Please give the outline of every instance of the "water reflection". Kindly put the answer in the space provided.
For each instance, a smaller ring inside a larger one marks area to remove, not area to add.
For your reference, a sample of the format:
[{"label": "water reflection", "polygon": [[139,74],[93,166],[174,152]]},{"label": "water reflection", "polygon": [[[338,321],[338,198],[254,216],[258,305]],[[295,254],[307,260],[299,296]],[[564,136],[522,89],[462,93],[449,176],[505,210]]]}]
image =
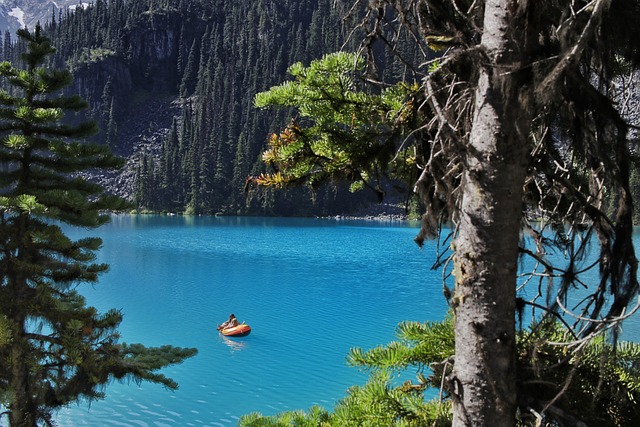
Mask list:
[{"label": "water reflection", "polygon": [[226,345],[233,351],[239,351],[245,348],[247,344],[245,341],[232,339],[222,335],[220,335],[221,339],[222,342]]}]

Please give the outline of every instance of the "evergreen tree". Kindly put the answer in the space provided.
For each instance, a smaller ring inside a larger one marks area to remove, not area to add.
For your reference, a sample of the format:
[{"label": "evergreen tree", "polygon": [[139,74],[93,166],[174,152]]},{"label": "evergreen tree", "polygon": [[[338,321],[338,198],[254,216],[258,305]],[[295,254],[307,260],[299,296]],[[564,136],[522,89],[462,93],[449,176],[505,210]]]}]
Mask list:
[{"label": "evergreen tree", "polygon": [[13,48],[12,50],[12,45],[11,32],[7,30],[4,35],[2,52],[3,54],[3,59],[6,61],[11,61],[12,59],[11,55]]},{"label": "evergreen tree", "polygon": [[303,183],[315,188],[326,181],[351,180],[353,190],[367,187],[375,191],[381,199],[385,195],[381,184],[384,173],[395,154],[395,143],[402,131],[401,123],[407,119],[403,103],[405,92],[402,88],[392,87],[378,95],[368,95],[363,90],[356,73],[364,69],[364,59],[357,55],[341,52],[327,55],[305,67],[300,63],[293,64],[288,71],[296,79],[256,95],[255,102],[258,107],[274,105],[285,107],[296,107],[303,123],[310,117],[314,122],[304,127],[294,120],[279,134],[273,133],[269,139],[269,149],[263,153],[262,160],[275,168],[275,173],[262,175],[254,180],[259,184],[279,188]]},{"label": "evergreen tree", "polygon": [[112,155],[106,146],[80,142],[98,129],[94,122],[86,122],[73,126],[62,124],[63,113],[79,111],[87,106],[78,96],[68,97],[55,95],[72,81],[69,71],[49,70],[43,67],[44,59],[55,50],[37,26],[34,32],[19,30],[18,37],[29,47],[21,57],[27,68],[19,69],[7,62],[0,63],[0,72],[19,96],[0,91],[0,133],[3,143],[0,149],[0,163],[4,166],[0,175],[0,333],[0,402],[7,410],[10,427],[34,427],[41,422],[51,426],[53,411],[74,401],[101,398],[104,385],[113,380],[151,381],[176,389],[176,383],[158,372],[160,368],[182,361],[197,351],[172,347],[146,348],[141,345],[119,344],[117,328],[123,315],[115,309],[100,315],[76,290],[76,284],[96,282],[100,273],[106,271],[107,265],[94,263],[101,241],[96,238],[86,238],[76,241],[69,240],[58,223],[94,229],[110,219],[105,210],[119,210],[129,206],[122,200],[104,193],[102,188],[79,177],[78,173],[91,168],[105,169],[121,167],[122,161]]},{"label": "evergreen tree", "polygon": [[[402,322],[396,329],[396,341],[367,350],[356,348],[350,350],[347,360],[350,365],[370,372],[367,384],[350,388],[346,397],[339,401],[331,413],[317,406],[309,410],[286,412],[270,417],[255,413],[244,415],[239,422],[239,427],[278,427],[293,426],[318,427],[376,427],[380,426],[449,427],[452,421],[452,391],[446,384],[446,376],[451,375],[454,359],[455,340],[452,316],[448,316],[443,322]],[[528,329],[517,334],[518,361],[518,380],[527,389],[526,402],[530,409],[539,401],[550,401],[561,392],[565,376],[572,375],[577,379],[569,385],[547,416],[534,411],[523,413],[523,418],[531,421],[520,425],[553,426],[637,426],[640,421],[640,407],[636,404],[640,396],[640,343],[622,342],[615,346],[600,337],[587,345],[581,358],[571,358],[568,363],[557,363],[567,357],[562,347],[549,344],[548,338],[560,343],[570,331],[560,322],[547,321],[534,324]],[[417,381],[396,381],[400,373],[408,374],[411,369],[415,371]],[[439,392],[436,398],[428,399],[426,392]],[[535,352],[530,351],[532,341],[538,344]]]},{"label": "evergreen tree", "polygon": [[[521,421],[540,424],[541,418],[555,416],[555,424],[579,424],[581,414],[559,414],[554,410],[574,381],[574,369],[566,369],[558,395],[528,401],[531,391],[517,381],[516,312],[527,304],[535,305],[545,319],[566,315],[575,319],[569,338],[562,344],[569,356],[556,362],[570,365],[585,355],[586,346],[623,322],[628,308],[640,291],[632,233],[634,204],[629,187],[636,145],[623,118],[617,79],[620,73],[639,66],[638,27],[631,24],[640,12],[637,2],[597,0],[572,3],[494,0],[445,3],[442,7],[408,7],[409,1],[385,0],[368,4],[368,14],[360,23],[367,33],[362,50],[370,55],[363,81],[374,81],[380,42],[397,49],[387,36],[406,32],[416,44],[416,50],[440,50],[442,56],[407,65],[421,77],[396,85],[381,84],[364,91],[351,91],[353,66],[339,71],[340,55],[329,56],[305,69],[297,63],[290,68],[295,79],[258,96],[256,104],[294,107],[306,121],[294,122],[282,132],[274,134],[263,157],[277,172],[255,179],[266,185],[285,186],[303,183],[313,186],[332,178],[376,183],[395,164],[387,160],[406,159],[419,173],[414,188],[426,209],[417,242],[440,234],[442,224],[453,224],[449,233],[455,289],[445,288],[445,295],[455,312],[455,364],[446,384],[452,396],[454,426],[510,427]],[[586,288],[573,307],[565,307],[574,288]],[[616,200],[617,209],[610,216],[606,210],[607,193]],[[593,249],[589,242],[600,244],[596,263],[587,260]],[[592,280],[584,275],[599,268],[600,279]],[[530,271],[519,271],[519,265],[535,265]],[[557,260],[551,253],[564,253],[567,259]],[[520,274],[528,278],[524,284],[519,281]],[[537,351],[535,342],[527,351]],[[544,340],[555,340],[552,332]]]},{"label": "evergreen tree", "polygon": [[176,62],[177,75],[179,79],[183,76],[186,59],[188,53],[185,38],[186,31],[184,23],[183,23],[180,30],[180,34],[178,42],[178,50]]},{"label": "evergreen tree", "polygon": [[177,119],[175,117],[163,143],[159,175],[161,193],[160,198],[160,202],[165,209],[174,210],[181,207],[181,200],[180,169],[179,140]]},{"label": "evergreen tree", "polygon": [[180,87],[180,97],[186,97],[192,95],[197,83],[196,79],[198,70],[197,64],[199,63],[199,53],[197,40],[194,40],[191,46],[188,56],[187,63],[184,70],[182,81]]},{"label": "evergreen tree", "polygon": [[114,149],[119,147],[118,129],[118,125],[115,116],[115,99],[111,97],[109,112],[107,122],[106,136],[105,143],[110,149]]},{"label": "evergreen tree", "polygon": [[[106,124],[107,126],[113,118],[112,114],[113,112],[113,83],[111,77],[109,77],[103,89],[102,94],[100,98],[98,115],[99,119],[99,125],[104,128]],[[99,135],[98,142],[104,143],[107,141],[108,137],[105,133],[105,135]]]}]

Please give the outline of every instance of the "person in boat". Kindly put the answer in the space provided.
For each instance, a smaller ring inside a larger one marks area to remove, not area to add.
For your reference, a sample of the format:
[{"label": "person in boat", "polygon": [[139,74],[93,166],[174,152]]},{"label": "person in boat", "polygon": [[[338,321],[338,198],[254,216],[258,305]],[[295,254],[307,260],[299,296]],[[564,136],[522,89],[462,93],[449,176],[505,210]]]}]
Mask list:
[{"label": "person in boat", "polygon": [[233,313],[231,313],[228,320],[219,325],[217,329],[220,330],[237,326],[240,324]]}]

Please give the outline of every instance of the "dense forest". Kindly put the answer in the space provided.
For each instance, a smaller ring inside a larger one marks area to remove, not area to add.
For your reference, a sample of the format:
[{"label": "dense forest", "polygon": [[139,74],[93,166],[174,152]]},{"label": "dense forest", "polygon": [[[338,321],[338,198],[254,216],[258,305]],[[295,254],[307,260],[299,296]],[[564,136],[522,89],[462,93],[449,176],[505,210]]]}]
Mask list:
[{"label": "dense forest", "polygon": [[[90,105],[89,117],[97,121],[101,130],[96,139],[127,159],[126,167],[118,173],[93,177],[112,192],[133,201],[138,210],[195,214],[308,215],[328,215],[357,212],[377,202],[375,195],[368,192],[350,193],[345,185],[337,184],[315,189],[292,189],[278,192],[246,191],[246,177],[258,175],[266,169],[261,159],[269,132],[283,128],[293,117],[285,111],[265,111],[255,108],[253,101],[256,94],[288,79],[287,68],[296,62],[307,64],[327,53],[343,50],[356,50],[365,36],[353,30],[358,11],[348,10],[348,5],[327,0],[243,1],[227,2],[220,0],[98,0],[91,5],[52,14],[49,21],[42,24],[57,49],[51,66],[72,69],[75,84],[68,90],[81,95]],[[401,56],[412,60],[404,61],[392,53],[381,55],[378,80],[389,82],[411,77],[409,64],[417,62],[408,46]],[[25,47],[9,32],[5,32],[0,48],[2,59],[16,63]],[[408,203],[410,185],[388,186],[386,201]],[[634,170],[634,195],[640,198],[640,179]],[[624,82],[632,93],[637,81]],[[395,52],[412,43],[398,43]],[[629,96],[630,102],[637,104],[637,97]]]},{"label": "dense forest", "polygon": [[[195,214],[233,214],[323,215],[349,212],[375,200],[372,194],[351,195],[344,186],[336,185],[310,191],[305,189],[274,193],[245,191],[246,178],[265,170],[260,158],[269,130],[280,129],[291,119],[286,112],[277,113],[261,111],[253,106],[254,95],[286,80],[288,66],[299,61],[306,64],[326,53],[352,48],[363,36],[347,32],[353,27],[345,23],[346,7],[329,0],[242,1],[204,0],[99,0],[90,6],[52,15],[50,21],[42,24],[56,48],[52,66],[71,68],[75,79],[72,89],[89,102],[91,118],[97,120],[101,130],[97,140],[128,160],[125,170],[116,175],[95,177],[114,192],[133,200],[140,211],[148,210]],[[3,59],[15,62],[24,47],[12,42],[13,38],[7,31],[2,48]],[[406,70],[400,62],[389,54],[389,64],[381,64],[387,79],[399,79]]]}]

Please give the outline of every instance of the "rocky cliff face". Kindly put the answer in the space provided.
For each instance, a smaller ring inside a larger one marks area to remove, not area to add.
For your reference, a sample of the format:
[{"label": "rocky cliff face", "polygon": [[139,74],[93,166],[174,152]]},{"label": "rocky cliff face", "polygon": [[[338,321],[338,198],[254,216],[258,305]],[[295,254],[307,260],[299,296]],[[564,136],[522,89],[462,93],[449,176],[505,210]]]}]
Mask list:
[{"label": "rocky cliff face", "polygon": [[59,11],[69,9],[74,9],[79,6],[88,5],[94,1],[62,0],[0,0],[0,30],[3,33],[8,30],[14,35],[18,28],[23,28],[26,26],[30,29],[34,28],[37,22],[43,23],[51,21],[53,15],[57,19]]},{"label": "rocky cliff face", "polygon": [[[122,41],[126,53],[105,53],[101,57],[77,63],[73,66],[74,82],[73,91],[84,97],[95,110],[102,110],[103,92],[108,80],[111,80],[113,95],[118,105],[118,110],[121,117],[127,117],[133,112],[132,107],[145,108],[144,105],[132,105],[136,100],[136,94],[144,98],[161,96],[176,95],[179,84],[177,65],[179,36],[182,23],[176,14],[159,14],[145,17],[145,19],[131,25],[123,34]],[[200,29],[192,28],[195,33]]]},{"label": "rocky cliff face", "polygon": [[139,77],[134,83],[155,92],[175,91],[177,87],[177,71],[178,41],[181,23],[177,16],[171,15],[151,16],[153,21],[142,26],[132,28],[127,37],[126,43],[130,46],[132,71],[133,75]]},{"label": "rocky cliff face", "polygon": [[[114,194],[131,199],[135,173],[141,154],[157,155],[174,117],[180,117],[182,105],[178,98],[179,77],[177,72],[178,40],[182,23],[177,16],[159,14],[146,17],[154,22],[141,21],[133,24],[124,35],[123,43],[127,48],[127,56],[114,55],[76,65],[73,70],[74,81],[70,91],[81,95],[90,104],[93,112],[108,110],[109,106],[103,106],[105,86],[111,81],[110,90],[113,101],[117,104],[118,142],[111,147],[115,153],[128,159],[124,170],[114,173],[106,173],[89,177],[98,182]],[[193,23],[191,30],[195,33],[202,31],[201,23]],[[101,131],[106,131],[107,123],[100,123]]]},{"label": "rocky cliff face", "polygon": [[[128,138],[136,138],[138,131],[132,136],[128,130],[136,123],[145,123],[150,127],[168,127],[172,120],[148,120],[144,117],[151,111],[162,117],[157,110],[158,102],[164,104],[167,110],[172,110],[170,104],[176,98],[179,81],[177,74],[178,38],[180,22],[163,22],[157,25],[134,27],[126,35],[125,45],[128,46],[128,57],[114,55],[77,65],[73,70],[74,78],[72,92],[80,94],[89,104],[94,111],[108,111],[110,106],[105,105],[104,90],[110,80],[111,96],[116,105],[116,120],[119,124],[119,132],[124,142],[117,147],[111,147],[121,155],[130,156],[136,145]],[[106,130],[106,123],[101,123],[101,128]],[[164,20],[171,20],[171,17],[163,17]]]}]

